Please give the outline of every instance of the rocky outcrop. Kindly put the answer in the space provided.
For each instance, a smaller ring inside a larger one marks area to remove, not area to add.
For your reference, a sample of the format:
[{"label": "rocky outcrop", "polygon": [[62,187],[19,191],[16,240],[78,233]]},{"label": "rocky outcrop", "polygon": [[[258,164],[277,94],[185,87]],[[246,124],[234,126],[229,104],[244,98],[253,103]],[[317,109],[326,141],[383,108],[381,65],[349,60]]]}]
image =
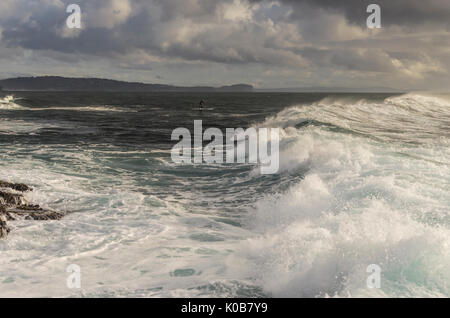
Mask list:
[{"label": "rocky outcrop", "polygon": [[6,237],[10,231],[10,229],[7,224],[7,216],[6,211],[3,206],[0,206],[0,239]]},{"label": "rocky outcrop", "polygon": [[32,191],[33,189],[30,187],[24,184],[17,184],[6,182],[0,180],[0,188],[7,188],[22,192]]},{"label": "rocky outcrop", "polygon": [[0,181],[0,238],[6,238],[10,230],[7,223],[8,221],[25,220],[56,220],[60,219],[65,215],[62,213],[43,209],[38,205],[29,204],[22,194],[25,192],[32,191],[32,188],[24,184],[17,184]]}]

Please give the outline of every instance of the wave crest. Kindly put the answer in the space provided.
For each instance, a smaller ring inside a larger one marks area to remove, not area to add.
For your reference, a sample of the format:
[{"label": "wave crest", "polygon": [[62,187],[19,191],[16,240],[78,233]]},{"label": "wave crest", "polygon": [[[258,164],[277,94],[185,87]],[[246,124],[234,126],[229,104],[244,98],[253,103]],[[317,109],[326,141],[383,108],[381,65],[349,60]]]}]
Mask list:
[{"label": "wave crest", "polygon": [[[313,104],[290,107],[267,119],[261,126],[281,128],[280,167],[283,176],[290,175],[292,183],[288,189],[269,194],[258,200],[250,210],[247,224],[257,235],[246,243],[241,252],[249,263],[248,268],[258,268],[260,284],[268,294],[278,297],[369,297],[447,297],[450,293],[450,221],[448,214],[450,195],[446,187],[450,182],[450,146],[448,135],[450,104],[444,97],[413,94],[406,94],[381,100],[328,98]],[[377,263],[382,269],[382,289],[369,289],[366,284],[367,266]]]},{"label": "wave crest", "polygon": [[396,141],[412,143],[432,143],[441,142],[443,138],[450,138],[450,101],[442,97],[414,94],[407,94],[399,96],[391,97],[381,101],[350,98],[326,98],[313,104],[292,106],[267,119],[261,126],[282,128],[308,126],[327,126],[331,130],[360,134],[384,141]]},{"label": "wave crest", "polygon": [[13,95],[9,95],[2,98],[0,98],[0,110],[18,110],[23,109],[25,108],[19,105],[14,102],[16,100]]}]

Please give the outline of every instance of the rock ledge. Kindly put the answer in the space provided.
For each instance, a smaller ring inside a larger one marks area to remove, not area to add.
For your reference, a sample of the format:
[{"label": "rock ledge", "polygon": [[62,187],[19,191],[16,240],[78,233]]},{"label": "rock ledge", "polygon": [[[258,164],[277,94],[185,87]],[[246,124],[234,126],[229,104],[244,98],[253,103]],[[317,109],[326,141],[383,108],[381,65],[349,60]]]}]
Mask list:
[{"label": "rock ledge", "polygon": [[59,212],[46,210],[42,209],[39,205],[32,205],[27,202],[23,195],[24,192],[33,191],[32,188],[24,184],[18,184],[0,181],[0,238],[6,238],[10,231],[8,224],[8,221],[24,220],[59,220],[65,215]]}]

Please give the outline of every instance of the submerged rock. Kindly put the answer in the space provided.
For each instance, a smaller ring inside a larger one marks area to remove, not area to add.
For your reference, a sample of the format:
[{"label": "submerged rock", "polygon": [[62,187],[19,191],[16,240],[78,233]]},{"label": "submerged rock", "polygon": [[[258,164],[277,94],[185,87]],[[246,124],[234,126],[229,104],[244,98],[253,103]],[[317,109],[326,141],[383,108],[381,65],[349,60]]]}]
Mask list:
[{"label": "submerged rock", "polygon": [[33,190],[32,188],[24,184],[17,184],[0,181],[0,238],[5,238],[10,231],[10,229],[7,224],[8,221],[23,220],[59,220],[65,215],[59,212],[42,209],[39,205],[32,205],[27,202],[22,193]]}]

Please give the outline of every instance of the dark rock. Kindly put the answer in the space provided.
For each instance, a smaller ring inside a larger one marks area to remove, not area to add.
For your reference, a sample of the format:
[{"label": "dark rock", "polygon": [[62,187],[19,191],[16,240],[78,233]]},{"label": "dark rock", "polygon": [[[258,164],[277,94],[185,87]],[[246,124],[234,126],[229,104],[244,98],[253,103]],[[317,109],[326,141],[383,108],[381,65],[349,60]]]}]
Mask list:
[{"label": "dark rock", "polygon": [[7,189],[11,189],[20,192],[32,191],[32,188],[24,184],[17,184],[0,181],[0,238],[5,238],[10,231],[10,229],[7,224],[8,221],[23,220],[37,220],[41,221],[50,220],[60,220],[64,215],[64,213],[42,209],[39,205],[35,205],[29,204],[21,193],[16,193],[8,191]]},{"label": "dark rock", "polygon": [[30,220],[58,220],[62,218],[64,214],[59,212],[53,211],[46,211],[40,208],[35,209],[28,206],[23,206],[19,207],[13,208],[6,211],[10,214],[7,217],[12,220],[17,220],[21,219]]},{"label": "dark rock", "polygon": [[12,193],[1,191],[0,192],[0,204],[5,205],[18,205],[18,206],[26,204],[26,202],[23,196],[24,195]]},{"label": "dark rock", "polygon": [[24,184],[18,184],[1,181],[0,182],[0,188],[7,188],[12,189],[17,191],[22,192],[32,191],[33,189],[30,187]]},{"label": "dark rock", "polygon": [[0,206],[0,239],[5,238],[6,238],[8,234],[10,231],[10,229],[7,224],[7,215],[4,207]]}]

